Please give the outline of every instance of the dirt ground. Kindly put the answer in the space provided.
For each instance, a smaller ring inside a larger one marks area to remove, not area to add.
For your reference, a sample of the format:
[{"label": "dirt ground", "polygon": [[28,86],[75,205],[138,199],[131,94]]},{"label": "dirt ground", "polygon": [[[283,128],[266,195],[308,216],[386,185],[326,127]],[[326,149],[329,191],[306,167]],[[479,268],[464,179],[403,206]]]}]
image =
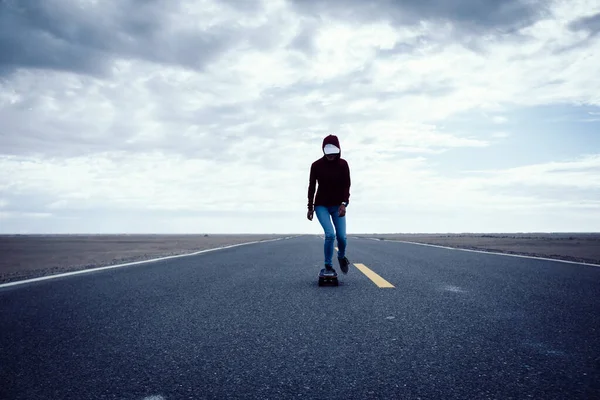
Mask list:
[{"label": "dirt ground", "polygon": [[600,264],[600,233],[499,233],[497,234],[380,234],[360,235],[358,236],[391,240],[399,240],[461,248],[550,258],[596,264]]},{"label": "dirt ground", "polygon": [[[285,235],[77,235],[0,235],[0,283],[8,282],[60,273],[187,253],[230,245],[285,237]],[[600,265],[600,233],[562,233],[558,234],[544,233],[534,234],[502,233],[497,234],[372,234],[350,235],[348,237],[366,237],[390,240],[399,240],[463,248],[543,257],[596,264]]]},{"label": "dirt ground", "polygon": [[230,245],[285,237],[285,235],[121,235],[0,235],[0,283],[8,282],[66,272],[124,263],[187,253]]}]

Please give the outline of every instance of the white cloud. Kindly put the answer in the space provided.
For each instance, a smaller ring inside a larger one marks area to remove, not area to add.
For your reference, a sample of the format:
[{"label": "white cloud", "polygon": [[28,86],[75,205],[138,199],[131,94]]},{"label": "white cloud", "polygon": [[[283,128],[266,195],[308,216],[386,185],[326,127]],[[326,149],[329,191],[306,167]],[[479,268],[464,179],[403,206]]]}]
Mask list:
[{"label": "white cloud", "polygon": [[[320,156],[321,139],[328,133],[339,134],[344,157],[349,160],[353,176],[352,202],[366,230],[384,209],[398,218],[400,208],[428,214],[461,215],[467,208],[483,212],[488,209],[571,210],[585,206],[597,212],[597,157],[489,171],[440,171],[436,157],[456,150],[473,152],[492,148],[509,134],[514,141],[526,133],[495,131],[509,121],[507,109],[558,103],[600,105],[600,80],[594,79],[600,60],[600,43],[569,24],[600,9],[598,1],[552,2],[552,15],[520,30],[516,35],[483,34],[476,39],[453,40],[455,30],[450,23],[443,25],[426,22],[408,25],[370,20],[359,25],[356,20],[302,15],[285,1],[264,2],[264,10],[245,10],[227,3],[186,1],[171,9],[163,1],[154,31],[164,39],[148,43],[175,43],[177,38],[195,40],[207,29],[216,28],[215,54],[201,62],[188,52],[203,51],[200,47],[165,48],[155,55],[147,45],[142,55],[127,47],[105,57],[109,75],[81,75],[79,70],[19,68],[0,81],[0,120],[4,121],[0,138],[0,193],[3,218],[101,210],[106,213],[126,211],[203,214],[241,211],[259,228],[251,213],[280,212],[305,208],[309,164]],[[482,112],[489,116],[487,130],[465,124],[457,128],[444,128],[448,118]],[[555,193],[561,188],[577,188],[578,201]],[[307,229],[298,221],[291,231]],[[184,230],[186,218],[173,224]],[[459,220],[448,222],[449,226],[462,226]]]},{"label": "white cloud", "polygon": [[6,212],[0,211],[0,220],[2,219],[6,219],[13,218],[11,219],[24,218],[26,219],[31,218],[37,219],[40,218],[47,218],[52,217],[52,213],[32,212]]},{"label": "white cloud", "polygon": [[579,160],[561,161],[510,168],[504,170],[479,172],[477,173],[485,176],[481,178],[474,177],[469,180],[485,187],[504,185],[543,185],[558,188],[570,187],[574,188],[593,189],[600,190],[600,154],[583,157]]},{"label": "white cloud", "polygon": [[0,188],[10,189],[14,193],[43,196],[50,202],[46,205],[51,209],[91,209],[109,207],[117,209],[206,211],[240,209],[252,209],[271,202],[275,208],[285,208],[289,202],[290,191],[279,193],[273,190],[277,183],[289,179],[295,180],[296,189],[291,188],[294,198],[302,197],[304,190],[300,188],[298,175],[282,170],[269,172],[260,165],[253,165],[251,161],[235,159],[230,162],[219,163],[184,158],[180,156],[167,156],[158,153],[136,154],[107,154],[94,157],[77,157],[61,160],[38,162],[33,159],[3,159],[0,163],[2,169],[10,174],[11,178],[0,182]]}]

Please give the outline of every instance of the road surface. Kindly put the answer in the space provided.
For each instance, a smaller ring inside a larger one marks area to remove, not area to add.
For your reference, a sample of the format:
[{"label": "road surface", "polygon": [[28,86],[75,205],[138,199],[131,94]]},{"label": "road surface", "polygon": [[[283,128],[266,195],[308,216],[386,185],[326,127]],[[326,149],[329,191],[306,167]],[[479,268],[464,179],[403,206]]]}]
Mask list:
[{"label": "road surface", "polygon": [[317,274],[321,267],[322,239],[314,235],[224,249],[203,254],[0,288],[0,399],[124,399],[139,400],[204,399],[354,399],[387,398],[418,399],[586,399],[600,398],[600,268],[596,267],[356,238],[349,238],[348,257],[353,264],[347,276],[340,273],[339,287],[317,287]]}]

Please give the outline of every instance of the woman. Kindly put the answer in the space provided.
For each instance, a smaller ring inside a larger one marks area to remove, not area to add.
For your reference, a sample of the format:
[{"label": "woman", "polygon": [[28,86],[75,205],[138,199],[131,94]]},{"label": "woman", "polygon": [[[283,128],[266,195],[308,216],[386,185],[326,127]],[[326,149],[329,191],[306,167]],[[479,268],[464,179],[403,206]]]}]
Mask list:
[{"label": "woman", "polygon": [[[346,208],[349,202],[350,190],[350,173],[347,161],[341,158],[341,148],[337,136],[329,135],[323,139],[322,148],[324,156],[311,164],[308,193],[308,209],[307,218],[312,221],[314,211],[323,229],[325,237],[324,246],[324,258],[325,268],[328,273],[335,273],[332,262],[334,247],[334,240],[337,236],[339,266],[345,275],[348,271],[349,262],[345,255],[347,245],[346,234]],[[315,199],[315,188],[318,181],[318,188]]]}]

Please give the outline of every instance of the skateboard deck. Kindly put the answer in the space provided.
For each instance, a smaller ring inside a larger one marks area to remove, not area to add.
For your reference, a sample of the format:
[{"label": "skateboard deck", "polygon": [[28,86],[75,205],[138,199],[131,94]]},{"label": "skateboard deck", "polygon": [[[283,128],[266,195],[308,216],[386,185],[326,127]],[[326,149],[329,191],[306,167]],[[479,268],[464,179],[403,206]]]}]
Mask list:
[{"label": "skateboard deck", "polygon": [[331,284],[338,287],[339,283],[337,273],[333,272],[334,273],[327,273],[324,267],[320,272],[318,276],[318,282],[319,286],[322,286],[327,284]]}]

